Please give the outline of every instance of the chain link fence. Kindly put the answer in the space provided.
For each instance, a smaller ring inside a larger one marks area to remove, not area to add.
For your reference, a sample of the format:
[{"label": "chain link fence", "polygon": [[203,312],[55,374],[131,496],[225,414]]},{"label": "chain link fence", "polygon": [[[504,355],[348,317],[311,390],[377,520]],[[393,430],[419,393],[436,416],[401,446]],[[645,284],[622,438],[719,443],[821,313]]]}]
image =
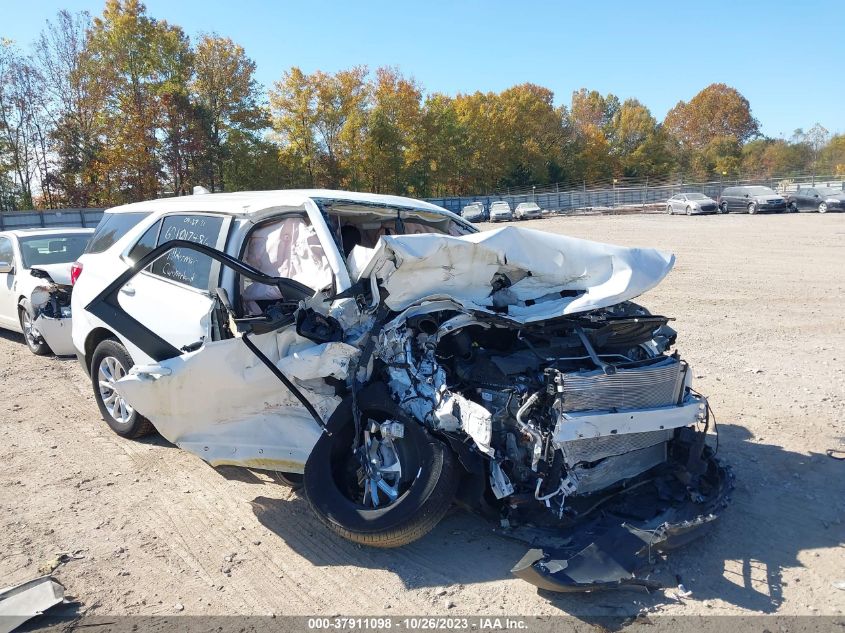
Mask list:
[{"label": "chain link fence", "polygon": [[707,181],[686,181],[682,178],[658,181],[621,179],[590,186],[584,184],[580,187],[554,185],[486,195],[428,198],[427,201],[459,214],[463,207],[473,202],[483,202],[488,209],[491,202],[502,200],[506,201],[513,207],[522,202],[536,202],[541,208],[556,213],[562,213],[591,210],[634,208],[662,210],[667,200],[678,193],[695,192],[717,199],[725,187],[743,185],[760,185],[769,187],[785,195],[802,187],[817,185],[845,189],[845,177],[841,175],[814,176],[807,174],[788,177],[751,178],[745,179],[723,179]]}]

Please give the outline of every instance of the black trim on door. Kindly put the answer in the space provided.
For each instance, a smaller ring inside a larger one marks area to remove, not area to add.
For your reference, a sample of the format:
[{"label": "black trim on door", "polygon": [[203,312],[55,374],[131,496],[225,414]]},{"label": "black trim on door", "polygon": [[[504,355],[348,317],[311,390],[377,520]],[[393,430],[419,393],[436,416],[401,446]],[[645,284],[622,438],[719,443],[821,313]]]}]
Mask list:
[{"label": "black trim on door", "polygon": [[124,311],[118,303],[118,293],[123,286],[151,263],[169,251],[178,248],[193,250],[206,255],[223,265],[252,280],[265,285],[276,286],[287,300],[298,301],[313,297],[316,291],[300,283],[290,279],[269,276],[238,259],[211,247],[186,240],[171,240],[152,250],[121,274],[84,308],[90,312],[129,340],[146,354],[158,362],[181,355],[183,352],[175,347]]}]

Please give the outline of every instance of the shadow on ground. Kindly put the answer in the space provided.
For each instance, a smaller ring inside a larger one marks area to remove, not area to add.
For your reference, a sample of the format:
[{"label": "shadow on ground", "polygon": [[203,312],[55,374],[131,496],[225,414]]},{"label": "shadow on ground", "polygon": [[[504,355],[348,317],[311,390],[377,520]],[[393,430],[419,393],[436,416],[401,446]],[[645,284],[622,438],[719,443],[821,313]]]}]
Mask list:
[{"label": "shadow on ground", "polygon": [[[732,465],[738,483],[731,503],[715,527],[706,537],[670,554],[643,574],[674,588],[678,576],[693,593],[690,601],[720,600],[740,608],[761,613],[774,613],[783,602],[783,569],[800,565],[799,552],[838,546],[841,541],[845,494],[845,465],[822,454],[803,455],[772,445],[754,442],[744,426],[720,424],[720,457]],[[457,510],[448,516],[426,537],[401,549],[385,550],[361,547],[335,536],[315,518],[301,495],[288,495],[285,500],[261,495],[253,501],[253,511],[261,523],[316,566],[354,565],[365,568],[386,569],[397,575],[408,589],[460,584],[469,585],[510,578],[509,568],[526,552],[526,546],[493,533],[494,526],[476,515]],[[643,609],[659,609],[661,605],[678,599],[672,590],[649,593],[638,589],[574,594],[540,593],[563,612],[609,628],[618,628]],[[314,540],[323,541],[324,547],[313,547]]]}]

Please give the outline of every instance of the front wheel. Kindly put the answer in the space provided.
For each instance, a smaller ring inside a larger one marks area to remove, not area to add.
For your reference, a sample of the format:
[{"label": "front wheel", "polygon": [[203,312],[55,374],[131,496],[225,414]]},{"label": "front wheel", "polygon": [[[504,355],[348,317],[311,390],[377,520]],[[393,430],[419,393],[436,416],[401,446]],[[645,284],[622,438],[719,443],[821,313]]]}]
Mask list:
[{"label": "front wheel", "polygon": [[327,425],[329,433],[321,435],[309,457],[304,472],[304,491],[310,505],[321,521],[337,534],[354,542],[380,548],[398,547],[413,542],[428,533],[448,511],[457,487],[458,467],[452,450],[403,413],[391,400],[384,385],[376,385],[374,389],[364,389],[358,399],[361,412],[361,434],[356,452],[352,450],[355,434],[351,402],[345,401],[338,407]]},{"label": "front wheel", "polygon": [[752,202],[747,205],[747,210],[748,214],[756,214],[757,210],[757,204],[754,202]]},{"label": "front wheel", "polygon": [[47,343],[37,334],[33,324],[33,320],[29,310],[28,304],[22,303],[19,307],[19,313],[18,313],[21,329],[28,347],[32,353],[39,356],[48,355],[52,351]]},{"label": "front wheel", "polygon": [[672,214],[673,212],[673,210],[672,205],[667,205],[666,209],[666,213],[668,214]]},{"label": "front wheel", "polygon": [[692,211],[691,207],[687,206],[686,209],[686,214],[687,216],[691,216],[692,215]]},{"label": "front wheel", "polygon": [[825,202],[821,202],[818,207],[818,212],[821,213],[826,213],[828,209],[828,207],[826,203]]},{"label": "front wheel", "polygon": [[91,364],[91,379],[96,402],[103,418],[112,430],[119,435],[129,438],[136,438],[154,431],[152,424],[122,398],[116,388],[116,382],[125,376],[134,363],[126,348],[117,339],[106,339],[99,343],[94,352]]}]

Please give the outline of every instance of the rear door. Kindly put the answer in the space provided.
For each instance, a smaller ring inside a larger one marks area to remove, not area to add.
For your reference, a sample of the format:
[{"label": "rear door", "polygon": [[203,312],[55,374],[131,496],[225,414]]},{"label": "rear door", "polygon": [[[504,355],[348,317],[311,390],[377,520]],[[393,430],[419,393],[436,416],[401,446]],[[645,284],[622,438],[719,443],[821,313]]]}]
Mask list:
[{"label": "rear door", "polygon": [[[140,272],[121,287],[118,296],[119,306],[133,319],[156,334],[178,350],[209,339],[211,323],[210,316],[214,301],[214,294],[219,278],[220,264],[200,252],[177,248],[169,251]],[[164,216],[144,233],[135,245],[128,250],[129,259],[137,261],[156,247],[177,239],[184,240],[223,250],[231,219],[227,216],[196,213],[181,213]]]}]

